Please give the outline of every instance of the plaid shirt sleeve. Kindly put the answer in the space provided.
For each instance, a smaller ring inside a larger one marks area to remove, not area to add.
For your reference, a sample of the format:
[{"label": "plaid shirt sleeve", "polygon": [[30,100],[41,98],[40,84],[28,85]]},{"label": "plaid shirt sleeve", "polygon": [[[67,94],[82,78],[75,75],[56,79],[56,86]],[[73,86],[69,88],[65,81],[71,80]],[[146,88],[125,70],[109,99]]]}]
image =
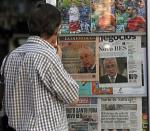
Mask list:
[{"label": "plaid shirt sleeve", "polygon": [[68,104],[74,102],[78,97],[78,91],[79,87],[75,80],[67,73],[62,64],[60,60],[56,57],[55,56],[55,60],[52,61],[46,60],[50,62],[47,65],[48,67],[45,72],[42,79],[47,88],[50,90],[51,94],[52,94],[58,98],[58,99],[62,101],[66,104]]}]

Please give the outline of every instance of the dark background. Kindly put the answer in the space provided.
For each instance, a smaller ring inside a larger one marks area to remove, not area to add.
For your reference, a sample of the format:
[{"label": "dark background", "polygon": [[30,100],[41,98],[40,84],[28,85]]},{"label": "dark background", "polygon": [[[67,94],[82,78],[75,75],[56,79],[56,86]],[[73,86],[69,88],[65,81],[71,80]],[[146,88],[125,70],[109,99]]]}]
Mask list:
[{"label": "dark background", "polygon": [[[14,39],[15,36],[21,36],[22,38],[28,34],[27,21],[26,23],[28,15],[31,9],[36,3],[39,0],[0,0],[0,66],[4,57],[10,50],[10,44],[13,44],[13,47],[17,47],[18,46],[18,42],[17,39],[19,38]],[[12,40],[13,37],[13,42]]]}]

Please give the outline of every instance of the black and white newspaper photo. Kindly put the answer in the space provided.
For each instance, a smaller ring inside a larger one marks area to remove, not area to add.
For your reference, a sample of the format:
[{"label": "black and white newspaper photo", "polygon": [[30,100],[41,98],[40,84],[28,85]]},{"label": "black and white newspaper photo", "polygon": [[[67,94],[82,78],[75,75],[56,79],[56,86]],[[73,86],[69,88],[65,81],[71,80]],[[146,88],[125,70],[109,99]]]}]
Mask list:
[{"label": "black and white newspaper photo", "polygon": [[99,77],[99,55],[98,42],[96,42],[96,37],[92,36],[69,36],[63,37],[63,36],[59,38],[59,43],[62,49],[62,62],[64,66],[68,73],[70,73],[75,80],[82,81],[98,81]]},{"label": "black and white newspaper photo", "polygon": [[113,36],[100,36],[99,39],[99,48],[100,52],[99,57],[99,62],[100,74],[99,78],[100,86],[103,87],[109,86],[116,87],[131,87],[129,86],[136,87],[141,87],[142,83],[141,76],[141,56],[139,52],[140,52],[141,48],[141,38],[140,36],[126,35],[117,35]]}]

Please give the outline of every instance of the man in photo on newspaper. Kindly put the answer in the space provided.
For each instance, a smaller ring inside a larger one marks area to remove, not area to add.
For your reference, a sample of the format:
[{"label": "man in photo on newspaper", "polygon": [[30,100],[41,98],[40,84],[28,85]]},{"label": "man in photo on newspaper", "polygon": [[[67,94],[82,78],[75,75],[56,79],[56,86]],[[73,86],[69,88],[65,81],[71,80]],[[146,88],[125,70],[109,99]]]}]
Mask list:
[{"label": "man in photo on newspaper", "polygon": [[81,65],[80,70],[79,72],[82,73],[96,73],[96,62],[95,64],[96,60],[94,51],[91,47],[87,46],[85,47],[80,48],[79,52]]},{"label": "man in photo on newspaper", "polygon": [[124,75],[119,74],[118,69],[119,71],[117,62],[116,58],[105,58],[103,61],[104,72],[105,72],[103,76],[100,77],[100,83],[120,83],[127,82],[127,77],[123,76]]}]

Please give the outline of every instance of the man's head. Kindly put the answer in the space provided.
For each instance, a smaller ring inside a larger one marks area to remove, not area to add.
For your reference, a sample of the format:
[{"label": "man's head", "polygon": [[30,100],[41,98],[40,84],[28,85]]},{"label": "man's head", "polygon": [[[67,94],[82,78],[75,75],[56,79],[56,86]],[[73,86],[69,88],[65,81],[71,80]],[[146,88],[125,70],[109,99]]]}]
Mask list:
[{"label": "man's head", "polygon": [[138,3],[138,7],[140,8],[144,8],[145,6],[145,1],[143,0],[139,0]]},{"label": "man's head", "polygon": [[104,70],[105,68],[105,73],[111,77],[115,76],[116,75],[118,71],[117,62],[116,58],[106,58],[103,60]]},{"label": "man's head", "polygon": [[61,23],[61,14],[59,10],[57,8],[50,4],[42,2],[41,2],[37,4],[35,8],[31,11],[28,21],[29,34],[32,35],[34,35],[42,37],[46,37],[46,38],[50,37],[55,34],[57,35],[58,30]]},{"label": "man's head", "polygon": [[95,54],[92,48],[88,47],[84,47],[79,50],[79,51],[81,63],[83,67],[87,67],[88,68],[93,66],[94,64],[95,66]]},{"label": "man's head", "polygon": [[76,6],[75,2],[72,2],[71,5],[72,7],[76,7]]},{"label": "man's head", "polygon": [[127,8],[127,12],[129,15],[129,17],[136,17],[138,12],[137,8],[130,6]]},{"label": "man's head", "polygon": [[117,9],[123,13],[125,12],[125,5],[123,0],[117,0],[115,3],[116,9]]}]

